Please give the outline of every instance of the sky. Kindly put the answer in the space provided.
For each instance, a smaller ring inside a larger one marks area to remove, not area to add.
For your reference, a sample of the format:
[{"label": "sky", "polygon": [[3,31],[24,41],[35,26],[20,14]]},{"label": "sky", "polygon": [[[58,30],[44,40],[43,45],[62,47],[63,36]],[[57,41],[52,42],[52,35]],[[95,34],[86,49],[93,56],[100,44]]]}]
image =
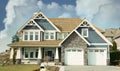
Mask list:
[{"label": "sky", "polygon": [[90,22],[99,27],[103,29],[114,28],[119,28],[120,26],[120,0],[0,0],[0,52],[2,52],[10,48],[6,45],[11,42],[11,38],[23,24],[24,24],[31,18],[32,18],[34,13],[40,11],[42,11],[47,17],[52,18],[85,18],[89,20]]}]

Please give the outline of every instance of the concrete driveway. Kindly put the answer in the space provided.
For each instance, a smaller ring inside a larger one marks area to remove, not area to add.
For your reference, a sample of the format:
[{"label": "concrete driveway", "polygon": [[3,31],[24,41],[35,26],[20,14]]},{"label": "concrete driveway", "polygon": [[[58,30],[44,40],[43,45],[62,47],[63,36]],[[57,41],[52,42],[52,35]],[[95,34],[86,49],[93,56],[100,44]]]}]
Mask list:
[{"label": "concrete driveway", "polygon": [[64,71],[120,71],[120,67],[110,66],[64,66]]}]

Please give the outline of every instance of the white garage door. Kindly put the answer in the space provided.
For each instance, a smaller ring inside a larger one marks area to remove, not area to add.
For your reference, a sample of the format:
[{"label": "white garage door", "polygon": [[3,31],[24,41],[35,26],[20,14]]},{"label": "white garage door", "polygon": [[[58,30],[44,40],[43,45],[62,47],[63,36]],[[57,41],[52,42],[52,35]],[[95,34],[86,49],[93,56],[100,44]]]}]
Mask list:
[{"label": "white garage door", "polygon": [[89,49],[88,52],[88,65],[107,65],[106,58],[107,60],[107,53],[105,49]]},{"label": "white garage door", "polygon": [[83,57],[84,51],[80,49],[68,49],[66,50],[65,51],[65,64],[68,65],[84,65],[84,55]]}]

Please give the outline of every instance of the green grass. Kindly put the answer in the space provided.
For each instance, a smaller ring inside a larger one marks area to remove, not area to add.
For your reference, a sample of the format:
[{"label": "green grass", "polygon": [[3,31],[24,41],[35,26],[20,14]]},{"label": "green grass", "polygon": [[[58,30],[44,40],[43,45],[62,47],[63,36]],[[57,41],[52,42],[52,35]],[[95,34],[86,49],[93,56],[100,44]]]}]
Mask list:
[{"label": "green grass", "polygon": [[39,68],[39,65],[7,65],[3,66],[0,66],[0,71],[32,71]]}]

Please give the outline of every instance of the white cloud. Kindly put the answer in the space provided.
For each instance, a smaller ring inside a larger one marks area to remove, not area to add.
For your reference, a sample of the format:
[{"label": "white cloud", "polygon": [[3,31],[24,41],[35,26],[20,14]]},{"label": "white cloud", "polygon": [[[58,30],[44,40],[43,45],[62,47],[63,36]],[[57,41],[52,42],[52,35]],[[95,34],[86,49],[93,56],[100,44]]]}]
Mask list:
[{"label": "white cloud", "polygon": [[72,11],[74,10],[69,8],[75,8],[74,6],[70,5],[65,5],[61,6],[58,4],[54,2],[53,2],[49,4],[45,4],[40,0],[41,1],[33,0],[9,0],[9,1],[6,7],[6,18],[4,19],[5,27],[5,28],[2,32],[1,30],[0,43],[0,52],[4,50],[10,48],[6,46],[8,45],[7,44],[11,42],[11,38],[24,23],[25,25],[25,22],[32,17],[34,12],[41,10],[45,13],[46,16],[51,17],[68,17],[73,16],[69,14],[71,14],[76,10]]},{"label": "white cloud", "polygon": [[7,11],[6,16],[6,18],[4,19],[5,27],[5,28],[2,32],[1,30],[0,43],[0,52],[2,52],[4,50],[10,48],[6,46],[8,45],[7,44],[11,42],[11,39],[12,37],[23,24],[31,17],[34,12],[38,10],[37,1],[33,0],[9,0],[9,1],[6,7],[6,13]]},{"label": "white cloud", "polygon": [[77,15],[81,18],[86,18],[90,20],[91,22],[99,27],[106,29],[107,28],[112,28],[110,27],[116,28],[120,27],[120,13],[119,15],[120,9],[120,3],[119,5],[120,1],[118,0],[76,0],[76,9]]}]

